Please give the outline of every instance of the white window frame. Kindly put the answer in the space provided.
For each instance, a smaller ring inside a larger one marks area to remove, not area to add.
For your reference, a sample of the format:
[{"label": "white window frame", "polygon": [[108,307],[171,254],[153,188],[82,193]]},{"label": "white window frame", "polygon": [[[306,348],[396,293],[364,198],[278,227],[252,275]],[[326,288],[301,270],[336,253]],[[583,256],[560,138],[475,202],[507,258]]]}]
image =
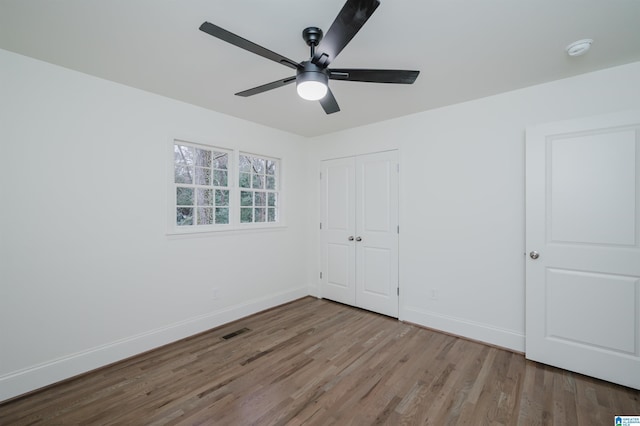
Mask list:
[{"label": "white window frame", "polygon": [[[172,138],[168,144],[169,157],[167,164],[166,231],[166,235],[187,235],[198,234],[203,235],[222,232],[282,228],[286,227],[285,220],[283,169],[284,158],[281,156],[256,153],[249,150],[234,149],[183,138]],[[228,168],[228,179],[229,201],[229,224],[195,225],[178,226],[176,222],[176,210],[177,206],[176,187],[181,185],[175,182],[175,170],[174,147],[175,143],[205,149],[229,153]],[[260,222],[240,223],[240,194],[243,189],[255,190],[251,188],[239,188],[239,160],[241,154],[256,157],[277,161],[276,175],[277,209],[277,222]]]},{"label": "white window frame", "polygon": [[[253,226],[257,225],[278,223],[280,219],[280,207],[281,185],[280,173],[282,160],[274,157],[242,151],[238,153],[237,173],[238,185],[237,192],[239,212],[239,219],[241,224]],[[270,176],[266,171],[266,166],[264,173],[259,173],[250,172],[251,176],[256,175],[265,177],[264,185],[261,187],[254,187],[252,178],[250,179],[248,187],[240,187],[240,178],[243,172],[240,168],[240,156],[250,157],[258,159],[265,160],[265,164],[270,161],[275,163],[275,172],[273,176],[275,188],[271,189],[267,188],[267,180]],[[255,194],[257,192],[265,194],[264,205],[256,205],[254,196],[252,202],[251,206],[247,206],[243,205],[242,192],[251,192]],[[268,219],[269,211],[272,207],[269,204],[269,194],[276,194],[274,209],[276,214],[276,220],[271,222]],[[249,222],[242,222],[243,207],[245,209],[251,208],[253,221]],[[265,208],[265,220],[261,222],[255,221],[255,209]]]}]

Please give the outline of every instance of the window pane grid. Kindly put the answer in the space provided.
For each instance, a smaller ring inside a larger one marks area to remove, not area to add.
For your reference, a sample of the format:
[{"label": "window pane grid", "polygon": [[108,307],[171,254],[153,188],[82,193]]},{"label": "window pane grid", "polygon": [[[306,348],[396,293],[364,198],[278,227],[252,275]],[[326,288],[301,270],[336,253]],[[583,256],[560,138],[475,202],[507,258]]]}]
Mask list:
[{"label": "window pane grid", "polygon": [[201,148],[180,143],[174,143],[174,179],[176,199],[176,226],[197,226],[229,223],[228,159],[230,154],[215,149]]},{"label": "window pane grid", "polygon": [[239,159],[239,169],[238,182],[240,190],[240,223],[253,223],[278,222],[278,186],[277,174],[279,170],[278,164],[278,160],[266,158],[245,154],[240,154]]}]

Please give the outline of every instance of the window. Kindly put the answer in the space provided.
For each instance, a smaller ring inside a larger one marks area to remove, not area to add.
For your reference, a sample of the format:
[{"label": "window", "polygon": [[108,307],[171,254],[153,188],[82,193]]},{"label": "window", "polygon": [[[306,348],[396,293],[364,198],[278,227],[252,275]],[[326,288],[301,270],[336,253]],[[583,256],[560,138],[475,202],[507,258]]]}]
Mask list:
[{"label": "window", "polygon": [[211,148],[199,147],[180,142],[174,144],[174,169],[176,225],[180,227],[209,225],[230,223],[230,195],[228,170],[229,156],[228,152]]},{"label": "window", "polygon": [[275,159],[255,156],[241,153],[239,156],[239,175],[238,180],[240,191],[240,223],[278,222],[278,183],[279,161]]},{"label": "window", "polygon": [[281,159],[240,152],[233,150],[191,143],[175,139],[172,144],[173,154],[172,174],[169,178],[169,214],[168,221],[169,233],[173,234],[279,226],[281,222],[281,190],[280,185]]}]

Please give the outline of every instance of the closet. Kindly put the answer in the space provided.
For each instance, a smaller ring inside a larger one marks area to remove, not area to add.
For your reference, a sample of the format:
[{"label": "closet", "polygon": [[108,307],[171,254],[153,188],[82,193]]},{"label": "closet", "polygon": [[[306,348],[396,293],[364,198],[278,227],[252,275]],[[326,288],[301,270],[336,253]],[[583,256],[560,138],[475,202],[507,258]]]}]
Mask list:
[{"label": "closet", "polygon": [[322,161],[320,178],[321,184],[320,262],[321,266],[320,289],[321,297],[398,318],[399,283],[398,274],[398,244],[399,232],[398,209],[398,182],[399,168],[397,151],[388,151]]}]

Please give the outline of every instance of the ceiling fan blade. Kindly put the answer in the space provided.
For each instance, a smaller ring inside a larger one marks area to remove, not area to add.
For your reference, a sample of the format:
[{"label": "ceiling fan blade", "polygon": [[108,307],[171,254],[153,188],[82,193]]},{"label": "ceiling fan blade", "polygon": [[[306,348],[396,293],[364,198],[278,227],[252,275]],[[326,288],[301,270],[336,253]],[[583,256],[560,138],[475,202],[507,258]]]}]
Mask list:
[{"label": "ceiling fan blade", "polygon": [[204,32],[238,47],[291,68],[296,69],[300,68],[302,65],[296,62],[243,38],[209,22],[204,22],[199,29]]},{"label": "ceiling fan blade", "polygon": [[329,78],[335,80],[357,81],[361,82],[384,83],[407,84],[413,84],[418,76],[420,71],[404,70],[363,69],[329,69]]},{"label": "ceiling fan blade", "polygon": [[345,4],[317,47],[316,51],[312,60],[313,63],[326,68],[337,56],[362,27],[380,4],[379,0],[347,0]]},{"label": "ceiling fan blade", "polygon": [[251,96],[284,86],[296,81],[296,76],[292,76],[284,79],[279,80],[256,87],[240,92],[239,92],[234,95],[245,97]]},{"label": "ceiling fan blade", "polygon": [[327,93],[324,98],[320,99],[319,101],[326,114],[331,114],[340,111],[339,105],[338,104],[330,88],[329,87]]}]

